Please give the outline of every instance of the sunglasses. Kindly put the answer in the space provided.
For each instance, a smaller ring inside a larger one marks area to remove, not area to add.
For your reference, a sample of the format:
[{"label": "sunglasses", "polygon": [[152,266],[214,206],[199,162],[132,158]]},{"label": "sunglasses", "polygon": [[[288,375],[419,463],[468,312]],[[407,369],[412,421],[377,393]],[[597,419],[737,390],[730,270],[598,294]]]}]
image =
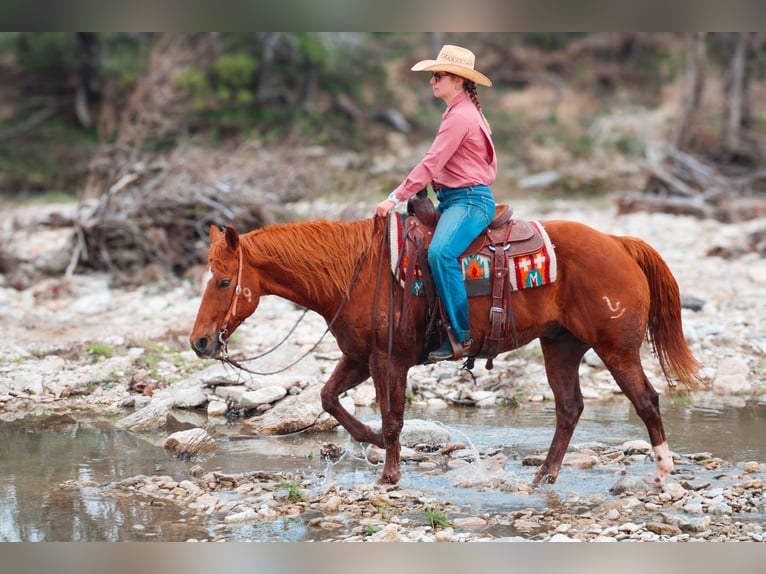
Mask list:
[{"label": "sunglasses", "polygon": [[436,72],[432,73],[432,78],[437,82],[439,82],[442,77],[447,76],[451,76],[452,74],[445,72]]}]

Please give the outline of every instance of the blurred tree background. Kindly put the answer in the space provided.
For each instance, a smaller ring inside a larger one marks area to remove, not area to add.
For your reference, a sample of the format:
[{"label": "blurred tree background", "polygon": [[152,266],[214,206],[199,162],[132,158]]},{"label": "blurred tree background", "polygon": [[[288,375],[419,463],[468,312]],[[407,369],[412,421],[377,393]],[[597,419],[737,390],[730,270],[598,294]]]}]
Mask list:
[{"label": "blurred tree background", "polygon": [[[442,109],[430,95],[424,75],[409,72],[409,66],[419,59],[433,56],[443,42],[469,46],[478,56],[478,67],[495,81],[495,89],[479,91],[506,166],[531,173],[555,167],[528,150],[561,150],[557,161],[570,163],[593,154],[600,134],[594,126],[617,106],[659,108],[667,104],[669,87],[678,89],[684,102],[666,135],[668,142],[719,164],[753,167],[762,163],[760,136],[763,132],[763,34],[717,33],[691,35],[655,33],[282,33],[278,32],[173,34],[131,33],[5,33],[0,34],[0,191],[6,196],[35,190],[90,194],[104,192],[125,164],[192,144],[219,148],[247,140],[276,145],[322,145],[341,149],[372,150],[392,143],[389,133],[404,134],[408,141],[431,138]],[[636,133],[615,133],[608,143],[610,154],[643,155],[649,142]],[[513,96],[527,92],[536,100],[532,104],[514,105]],[[706,86],[713,94],[708,105],[703,98]],[[566,102],[575,96],[576,114]]]},{"label": "blurred tree background", "polygon": [[[413,62],[435,56],[443,43],[465,45],[477,54],[477,65],[495,84],[478,92],[498,149],[499,171],[493,190],[500,202],[531,193],[615,199],[620,210],[657,210],[730,220],[766,216],[766,170],[764,166],[766,35],[759,33],[375,33],[263,32],[241,33],[4,33],[0,34],[0,199],[16,201],[38,195],[82,203],[76,219],[71,272],[77,265],[120,272],[159,261],[179,273],[203,258],[210,224],[231,224],[243,230],[296,218],[333,216],[347,219],[371,216],[371,206],[400,182],[428,149],[445,106],[433,97],[426,74],[411,72]],[[317,206],[317,198],[340,200],[346,207]]]}]

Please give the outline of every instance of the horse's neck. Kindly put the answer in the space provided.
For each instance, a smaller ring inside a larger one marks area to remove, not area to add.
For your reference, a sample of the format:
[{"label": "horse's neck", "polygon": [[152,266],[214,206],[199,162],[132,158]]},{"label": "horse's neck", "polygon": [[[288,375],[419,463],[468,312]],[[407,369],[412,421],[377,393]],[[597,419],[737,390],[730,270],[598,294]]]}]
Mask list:
[{"label": "horse's neck", "polygon": [[354,271],[366,246],[363,242],[350,240],[342,231],[342,223],[326,224],[320,241],[313,241],[310,248],[305,247],[306,239],[298,236],[303,228],[299,225],[285,226],[281,232],[285,236],[279,240],[280,250],[262,248],[257,234],[246,238],[247,248],[250,253],[249,262],[256,270],[263,294],[271,294],[284,298],[327,317],[335,314],[353,280]]}]

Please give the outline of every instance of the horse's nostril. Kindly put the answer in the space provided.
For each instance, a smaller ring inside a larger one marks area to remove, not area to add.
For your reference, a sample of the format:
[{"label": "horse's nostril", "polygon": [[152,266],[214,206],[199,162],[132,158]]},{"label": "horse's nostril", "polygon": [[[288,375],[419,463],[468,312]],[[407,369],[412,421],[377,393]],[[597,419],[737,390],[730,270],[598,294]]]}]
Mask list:
[{"label": "horse's nostril", "polygon": [[196,351],[202,353],[206,352],[208,348],[209,340],[207,337],[200,337],[194,342],[193,346]]}]

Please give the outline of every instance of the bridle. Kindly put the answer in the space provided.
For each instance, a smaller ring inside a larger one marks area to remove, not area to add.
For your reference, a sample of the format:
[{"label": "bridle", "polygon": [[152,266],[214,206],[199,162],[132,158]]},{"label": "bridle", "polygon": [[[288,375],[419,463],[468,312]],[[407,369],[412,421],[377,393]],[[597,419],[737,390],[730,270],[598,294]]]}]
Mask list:
[{"label": "bridle", "polygon": [[243,254],[243,250],[240,242],[237,247],[238,253],[238,266],[236,282],[233,299],[221,325],[218,335],[218,340],[221,345],[222,351],[222,355],[224,359],[228,357],[227,342],[226,336],[229,331],[229,326],[232,318],[236,317],[237,308],[240,295],[242,292],[249,302],[252,297],[252,292],[248,287],[242,288]]}]

